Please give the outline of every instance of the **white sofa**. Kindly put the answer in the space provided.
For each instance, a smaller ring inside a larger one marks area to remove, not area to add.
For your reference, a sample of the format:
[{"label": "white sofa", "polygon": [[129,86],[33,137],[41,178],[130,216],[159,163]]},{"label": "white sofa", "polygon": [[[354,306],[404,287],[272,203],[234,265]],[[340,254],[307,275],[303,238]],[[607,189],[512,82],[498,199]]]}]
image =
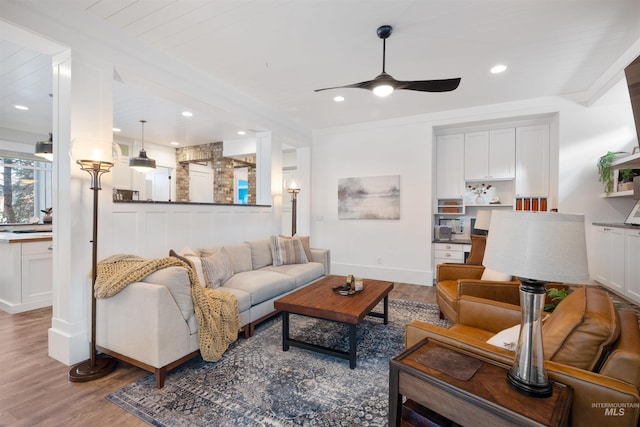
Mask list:
[{"label": "white sofa", "polygon": [[[99,351],[146,370],[155,374],[158,388],[163,386],[167,372],[199,354],[198,327],[193,306],[187,269],[180,267],[170,267],[153,273],[140,282],[133,283],[111,298],[97,299],[96,318],[96,346]],[[311,258],[308,263],[274,266],[269,239],[224,246],[233,266],[233,275],[221,286],[237,297],[242,331],[247,339],[252,335],[256,324],[276,314],[273,303],[278,298],[329,274],[330,270],[330,251],[323,249],[310,249]],[[196,251],[203,256],[216,252],[218,248],[209,248]],[[199,266],[197,272],[201,283],[205,283]]]}]

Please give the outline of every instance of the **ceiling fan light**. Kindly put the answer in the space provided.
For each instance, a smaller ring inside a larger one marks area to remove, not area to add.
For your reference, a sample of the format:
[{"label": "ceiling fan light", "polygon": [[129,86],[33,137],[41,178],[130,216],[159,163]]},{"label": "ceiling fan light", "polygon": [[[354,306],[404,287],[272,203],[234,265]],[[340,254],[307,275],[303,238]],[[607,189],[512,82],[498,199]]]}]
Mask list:
[{"label": "ceiling fan light", "polygon": [[374,94],[380,97],[385,97],[390,95],[394,90],[393,86],[388,84],[382,84],[373,88],[373,90]]}]

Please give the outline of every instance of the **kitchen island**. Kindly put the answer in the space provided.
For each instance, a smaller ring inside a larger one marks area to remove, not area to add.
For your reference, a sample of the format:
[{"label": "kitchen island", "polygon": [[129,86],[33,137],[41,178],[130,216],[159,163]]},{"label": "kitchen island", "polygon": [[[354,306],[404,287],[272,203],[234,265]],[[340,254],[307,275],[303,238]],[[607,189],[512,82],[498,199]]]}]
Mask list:
[{"label": "kitchen island", "polygon": [[0,231],[0,279],[0,309],[12,314],[52,305],[52,265],[53,233],[49,231],[19,229],[19,232]]}]

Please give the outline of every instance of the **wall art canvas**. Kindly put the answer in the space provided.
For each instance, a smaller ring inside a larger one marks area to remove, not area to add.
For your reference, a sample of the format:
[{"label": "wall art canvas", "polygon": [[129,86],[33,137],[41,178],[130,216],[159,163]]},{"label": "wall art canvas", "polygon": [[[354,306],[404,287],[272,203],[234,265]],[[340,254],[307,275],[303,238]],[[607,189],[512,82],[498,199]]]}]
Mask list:
[{"label": "wall art canvas", "polygon": [[400,175],[391,176],[341,178],[338,182],[338,219],[361,219],[394,220],[400,219]]}]

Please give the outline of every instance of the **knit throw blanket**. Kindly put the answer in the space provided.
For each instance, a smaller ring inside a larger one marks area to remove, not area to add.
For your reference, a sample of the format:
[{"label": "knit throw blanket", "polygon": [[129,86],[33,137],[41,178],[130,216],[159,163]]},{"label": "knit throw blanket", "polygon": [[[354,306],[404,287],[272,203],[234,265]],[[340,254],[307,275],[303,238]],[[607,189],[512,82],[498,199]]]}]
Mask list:
[{"label": "knit throw blanket", "polygon": [[240,324],[237,299],[233,294],[221,289],[202,288],[196,275],[192,268],[182,261],[174,257],[167,257],[152,259],[146,259],[133,255],[114,255],[99,262],[97,268],[97,277],[95,285],[95,298],[106,298],[114,296],[128,285],[141,280],[154,272],[170,266],[181,266],[187,269],[191,285],[191,293],[199,328],[198,335],[201,355],[205,361],[215,361],[219,359],[230,344],[237,340]]}]

